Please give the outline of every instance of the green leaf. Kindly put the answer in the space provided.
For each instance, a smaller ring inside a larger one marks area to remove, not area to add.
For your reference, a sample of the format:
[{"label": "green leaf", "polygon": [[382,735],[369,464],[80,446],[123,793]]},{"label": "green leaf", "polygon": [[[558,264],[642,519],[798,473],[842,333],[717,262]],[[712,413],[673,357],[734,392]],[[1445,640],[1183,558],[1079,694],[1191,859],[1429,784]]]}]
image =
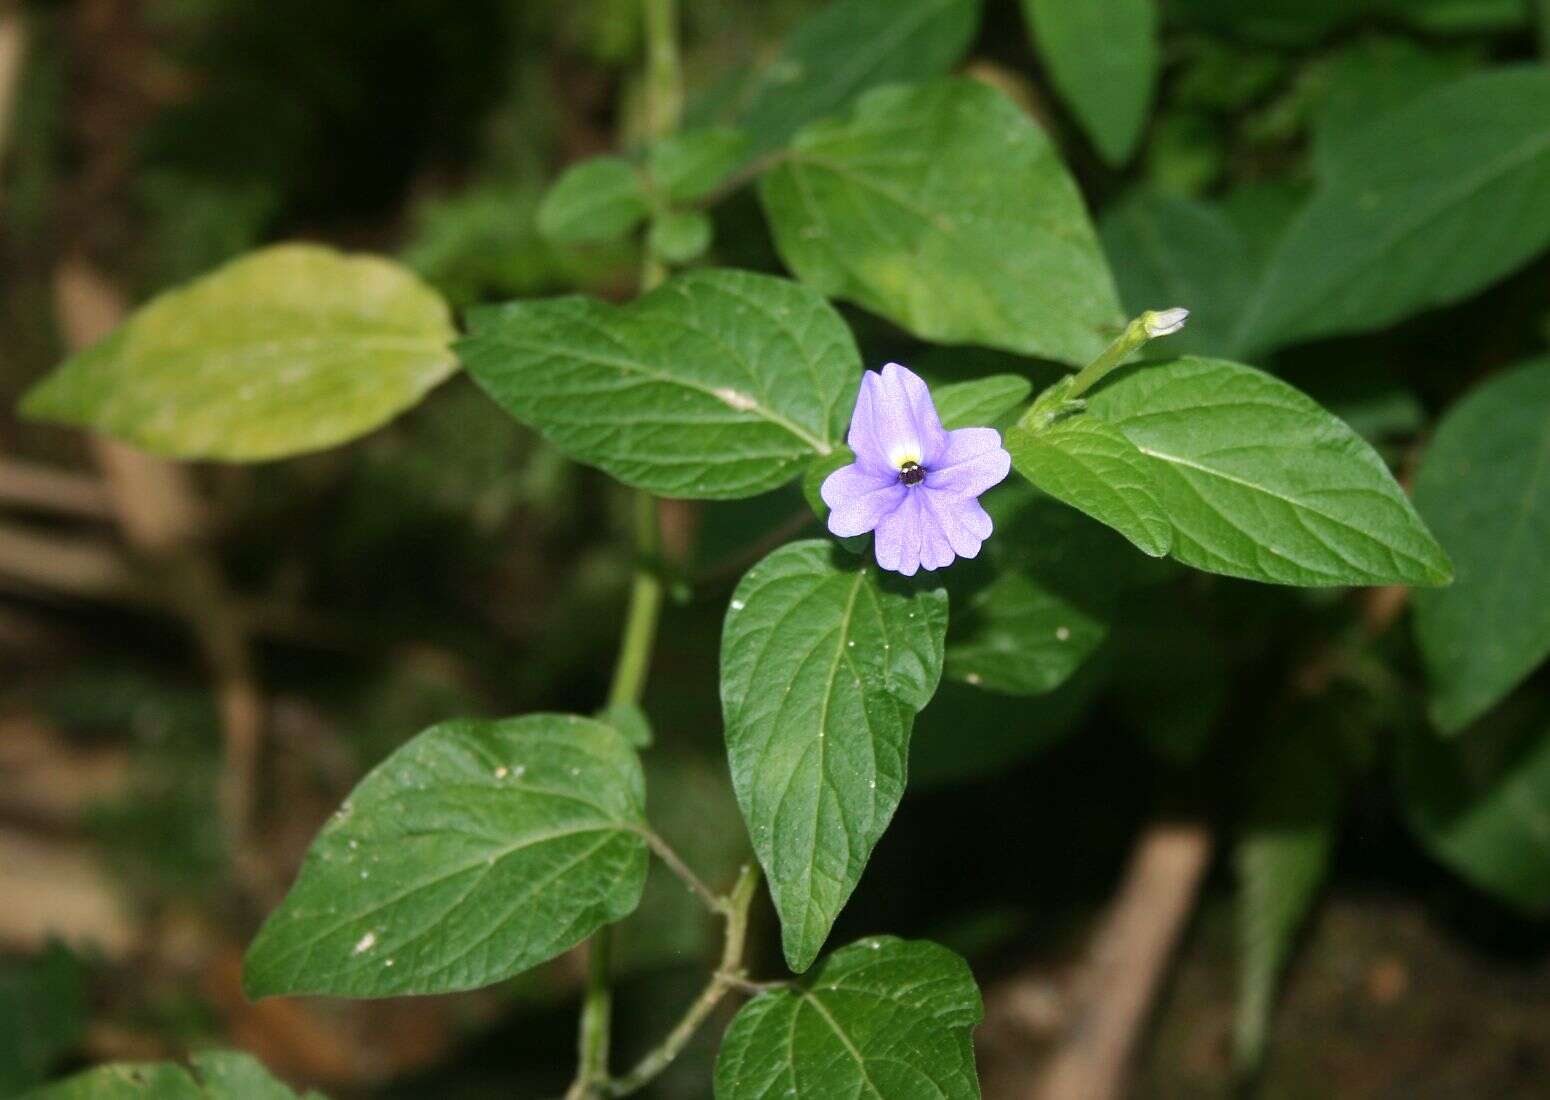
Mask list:
[{"label": "green leaf", "polygon": [[1107,0],[1095,4],[1064,0],[1023,0],[1023,9],[1040,56],[1057,90],[1069,105],[1109,165],[1123,165],[1132,156],[1147,119],[1159,66],[1158,20],[1155,0]]},{"label": "green leaf", "polygon": [[[28,1094],[27,1100],[296,1100],[297,1094],[276,1079],[253,1056],[237,1051],[205,1051],[192,1055],[189,1066],[171,1062],[147,1063],[117,1063],[99,1066]],[[302,1100],[324,1100],[320,1094],[309,1090]]]},{"label": "green leaf", "polygon": [[1118,428],[1147,459],[1152,483],[1175,532],[1170,554],[1184,563],[1208,571],[1274,583],[1312,585],[1447,584],[1452,572],[1448,561],[1377,454],[1349,428],[1299,391],[1253,368],[1225,361],[1189,357],[1127,369],[1090,396],[1087,413]]},{"label": "green leaf", "polygon": [[1473,75],[1440,87],[1372,120],[1340,145],[1355,154],[1349,160],[1330,158],[1321,187],[1287,233],[1240,324],[1237,343],[1240,348],[1265,349],[1314,338],[1376,330],[1423,310],[1463,300],[1522,265],[1550,244],[1550,69],[1519,67]]},{"label": "green leaf", "polygon": [[1098,228],[1128,314],[1135,316],[1146,310],[1185,306],[1191,310],[1188,326],[1168,340],[1175,353],[1223,354],[1233,350],[1234,331],[1258,273],[1246,241],[1226,213],[1212,204],[1154,191],[1138,189],[1107,209]]},{"label": "green leaf", "polygon": [[1315,175],[1325,178],[1339,177],[1342,165],[1358,163],[1367,155],[1360,134],[1372,120],[1407,103],[1466,71],[1469,61],[1468,54],[1442,52],[1406,38],[1373,36],[1356,40],[1330,58],[1321,74],[1324,87],[1311,123],[1311,153]]},{"label": "green leaf", "polygon": [[940,677],[948,609],[945,592],[882,578],[872,562],[858,562],[827,540],[807,540],[782,546],[748,571],[734,592],[722,634],[721,696],[733,784],[781,921],[784,952],[791,969],[804,971],[815,958],[903,795],[910,733],[916,713],[930,700]]},{"label": "green leaf", "polygon": [[[944,576],[954,611],[947,639],[944,675],[953,680],[1013,695],[1041,695],[1059,688],[1085,664],[1103,641],[1121,597],[1159,563],[1137,556],[1117,535],[1020,481],[999,488],[983,500],[997,529],[978,560],[958,564]],[[1019,714],[1015,725],[1029,727],[1033,718]]]},{"label": "green leaf", "polygon": [[1430,853],[1472,884],[1533,917],[1550,916],[1550,750],[1550,740],[1543,714],[1536,712],[1525,721],[1523,716],[1495,714],[1456,740],[1444,741],[1423,730],[1409,730],[1401,737],[1398,773],[1401,802],[1407,822]]},{"label": "green leaf", "polygon": [[53,1064],[78,1043],[88,1021],[85,966],[67,948],[52,942],[35,956],[0,960],[0,1095],[15,1096],[46,1078]]},{"label": "green leaf", "polygon": [[648,863],[643,828],[644,782],[638,760],[619,731],[595,721],[563,715],[537,715],[497,721],[461,720],[435,725],[396,751],[364,779],[317,837],[289,894],[259,932],[247,955],[243,986],[250,997],[304,993],[370,997],[447,992],[490,985],[561,954],[603,925],[630,914],[640,900]]},{"label": "green leaf", "polygon": [[579,297],[517,302],[476,310],[469,317],[471,335],[457,346],[470,374],[509,414],[535,427],[570,457],[599,467],[625,483],[666,496],[717,499],[751,496],[778,487],[798,475],[814,455],[828,454],[843,435],[861,374],[860,355],[844,321],[817,293],[790,281],[746,272],[705,270],[682,275],[622,308]]},{"label": "green leaf", "polygon": [[1415,481],[1416,504],[1455,561],[1456,583],[1444,591],[1417,594],[1415,632],[1429,676],[1432,718],[1444,732],[1456,732],[1496,704],[1550,654],[1550,357],[1491,378],[1460,401],[1442,419]]},{"label": "green leaf", "polygon": [[1118,428],[1095,418],[1076,414],[1037,431],[1015,426],[1007,432],[1005,443],[1016,470],[1041,490],[1117,530],[1150,557],[1165,556],[1173,542],[1173,528],[1147,458]]},{"label": "green leaf", "polygon": [[873,90],[844,118],[816,123],[798,134],[788,155],[762,180],[761,195],[781,257],[798,276],[828,296],[846,299],[880,314],[927,341],[979,344],[1080,365],[1096,356],[1123,325],[1115,289],[1077,188],[1042,130],[999,92],[969,79],[944,79],[922,87],[896,86]]},{"label": "green leaf", "polygon": [[376,256],[346,256],[321,246],[291,244],[268,248],[233,262],[183,288],[160,295],[138,311],[114,334],[68,361],[29,392],[20,406],[25,416],[81,426],[175,458],[250,461],[282,457],[337,445],[369,432],[416,403],[457,368],[449,345],[455,334],[449,309],[438,295],[405,269]]},{"label": "green leaf", "polygon": [[1032,382],[1020,375],[998,374],[987,377],[940,386],[933,390],[934,402],[944,427],[950,430],[966,427],[989,425],[1027,400],[1032,391]]},{"label": "green leaf", "polygon": [[537,225],[542,236],[555,244],[599,244],[624,238],[646,218],[649,207],[639,172],[630,162],[616,156],[601,156],[580,162],[563,173],[544,195],[537,212]]},{"label": "green leaf", "polygon": [[696,210],[667,211],[653,218],[647,237],[647,245],[653,256],[669,265],[686,264],[702,256],[709,247],[713,237],[713,226],[710,217],[702,211]]},{"label": "green leaf", "polygon": [[760,1100],[771,1097],[823,1100],[841,1096],[882,1100],[976,1100],[980,1097],[971,1034],[984,1015],[980,995],[967,965],[954,953],[933,943],[880,937],[860,941],[835,952],[799,984],[760,994],[741,1009],[726,1032],[715,1068],[716,1100]]},{"label": "green leaf", "polygon": [[748,133],[736,127],[714,126],[680,132],[665,138],[648,151],[646,165],[654,186],[670,202],[691,202],[704,198],[721,186],[745,162],[750,144]]},{"label": "green leaf", "polygon": [[1277,988],[1296,939],[1324,881],[1336,835],[1346,771],[1342,751],[1312,710],[1305,710],[1259,745],[1250,768],[1248,817],[1234,847],[1233,860],[1237,876],[1238,986],[1235,1019],[1235,1059],[1241,1072],[1252,1070],[1261,1060]]},{"label": "green leaf", "polygon": [[901,81],[927,80],[947,72],[957,64],[975,35],[979,20],[980,0],[841,0],[829,4],[795,28],[778,58],[764,70],[739,115],[739,123],[752,138],[754,152],[765,152],[785,145],[801,126],[839,111],[860,94],[876,86]]},{"label": "green leaf", "polygon": [[979,587],[963,600],[954,599],[954,614],[946,651],[944,673],[948,678],[1012,695],[1042,695],[1059,687],[1090,657],[1107,635],[1107,622],[1023,573],[1008,571]]},{"label": "green leaf", "polygon": [[642,749],[651,747],[654,740],[652,728],[648,717],[639,705],[626,701],[608,704],[594,716],[597,720],[616,729],[633,748]]}]

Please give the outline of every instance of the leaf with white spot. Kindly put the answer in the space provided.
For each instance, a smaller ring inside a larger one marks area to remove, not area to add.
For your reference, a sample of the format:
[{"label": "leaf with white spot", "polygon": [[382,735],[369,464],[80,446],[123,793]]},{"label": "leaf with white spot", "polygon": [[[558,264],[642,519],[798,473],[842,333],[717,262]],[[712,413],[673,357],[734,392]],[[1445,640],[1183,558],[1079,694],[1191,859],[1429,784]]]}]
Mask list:
[{"label": "leaf with white spot", "polygon": [[469,318],[471,335],[457,346],[471,376],[512,416],[535,427],[569,456],[599,467],[625,483],[665,496],[707,499],[745,498],[779,487],[799,475],[814,456],[830,453],[843,436],[862,371],[855,341],[837,312],[816,293],[789,280],[727,269],[685,273],[629,305],[616,306],[580,297],[518,302],[475,310]]},{"label": "leaf with white spot", "polygon": [[243,986],[250,997],[306,993],[367,997],[438,993],[486,986],[549,960],[637,907],[645,881],[644,782],[638,758],[615,727],[564,715],[535,715],[498,721],[460,720],[434,726],[398,749],[364,779],[314,841],[295,884],[248,949]]}]

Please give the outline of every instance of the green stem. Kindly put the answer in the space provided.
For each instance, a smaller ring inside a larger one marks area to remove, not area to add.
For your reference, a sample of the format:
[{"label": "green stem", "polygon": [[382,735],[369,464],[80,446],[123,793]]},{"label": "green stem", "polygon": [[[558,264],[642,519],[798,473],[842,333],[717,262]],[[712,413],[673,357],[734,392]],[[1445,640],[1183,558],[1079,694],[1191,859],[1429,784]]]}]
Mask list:
[{"label": "green stem", "polygon": [[637,493],[634,500],[636,564],[620,648],[608,697],[609,704],[638,703],[648,674],[663,596],[663,586],[658,567],[660,540],[659,523],[656,500],[647,493]]},{"label": "green stem", "polygon": [[1152,339],[1172,334],[1182,328],[1189,313],[1183,309],[1170,309],[1161,311],[1147,311],[1129,322],[1122,334],[1096,358],[1076,374],[1056,383],[1038,397],[1019,420],[1019,427],[1037,431],[1048,426],[1065,411],[1081,407],[1078,399],[1125,362]]},{"label": "green stem", "polygon": [[759,874],[755,865],[744,865],[731,892],[723,899],[726,930],[721,962],[704,989],[661,1043],[641,1059],[627,1074],[606,1083],[603,1092],[607,1097],[623,1097],[640,1090],[671,1064],[729,991],[741,985],[749,909],[759,881]]},{"label": "green stem", "polygon": [[612,941],[611,929],[605,927],[595,934],[589,948],[588,982],[581,1016],[578,1073],[564,1100],[590,1100],[601,1095],[600,1088],[609,1078],[608,1060],[611,1032],[612,991],[609,971]]},{"label": "green stem", "polygon": [[681,121],[684,93],[677,30],[677,0],[644,0],[646,52],[645,83],[646,107],[645,129],[649,140],[657,140],[675,131]]}]

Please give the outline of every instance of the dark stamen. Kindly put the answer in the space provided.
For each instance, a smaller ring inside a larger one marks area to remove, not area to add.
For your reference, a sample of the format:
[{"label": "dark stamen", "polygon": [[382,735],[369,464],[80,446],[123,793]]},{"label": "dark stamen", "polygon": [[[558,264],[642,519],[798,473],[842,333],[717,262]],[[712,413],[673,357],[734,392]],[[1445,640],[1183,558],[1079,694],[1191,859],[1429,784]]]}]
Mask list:
[{"label": "dark stamen", "polygon": [[900,481],[906,485],[914,485],[923,481],[926,475],[926,469],[914,461],[905,461],[900,468]]}]

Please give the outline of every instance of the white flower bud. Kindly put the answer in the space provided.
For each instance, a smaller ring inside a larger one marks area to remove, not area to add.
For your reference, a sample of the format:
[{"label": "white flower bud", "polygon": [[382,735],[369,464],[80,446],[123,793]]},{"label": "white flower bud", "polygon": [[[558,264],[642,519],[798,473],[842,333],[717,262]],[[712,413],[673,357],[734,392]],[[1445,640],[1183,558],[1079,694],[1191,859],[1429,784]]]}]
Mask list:
[{"label": "white flower bud", "polygon": [[1181,330],[1189,316],[1189,310],[1182,308],[1174,308],[1166,310],[1147,312],[1142,319],[1147,337],[1153,339],[1173,334]]}]

